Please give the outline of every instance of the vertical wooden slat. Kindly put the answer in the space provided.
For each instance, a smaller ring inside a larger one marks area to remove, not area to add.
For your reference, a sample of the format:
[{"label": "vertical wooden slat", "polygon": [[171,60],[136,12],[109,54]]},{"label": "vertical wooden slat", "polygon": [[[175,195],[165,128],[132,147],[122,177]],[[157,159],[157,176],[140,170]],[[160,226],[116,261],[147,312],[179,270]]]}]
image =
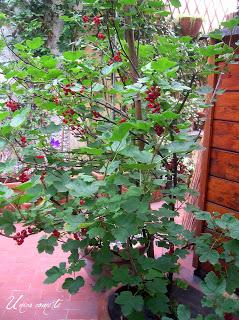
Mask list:
[{"label": "vertical wooden slat", "polygon": [[[198,207],[205,211],[206,203],[206,198],[208,181],[209,171],[210,149],[212,138],[212,124],[214,112],[214,104],[212,107],[206,110],[206,120],[204,128],[204,132],[202,144],[205,149],[202,152],[200,171],[201,176],[200,177],[199,191],[200,195],[198,201]],[[213,88],[217,87],[218,77],[215,73],[208,76],[208,85]],[[202,233],[203,228],[205,224],[203,221],[197,221],[195,225],[195,236],[196,236]],[[199,261],[198,257],[194,252],[193,261],[193,267],[199,268]],[[209,58],[208,63],[211,64],[215,64],[215,56]],[[212,93],[206,98],[210,102],[212,98]],[[215,40],[211,39],[210,42],[211,44],[215,44]]]}]

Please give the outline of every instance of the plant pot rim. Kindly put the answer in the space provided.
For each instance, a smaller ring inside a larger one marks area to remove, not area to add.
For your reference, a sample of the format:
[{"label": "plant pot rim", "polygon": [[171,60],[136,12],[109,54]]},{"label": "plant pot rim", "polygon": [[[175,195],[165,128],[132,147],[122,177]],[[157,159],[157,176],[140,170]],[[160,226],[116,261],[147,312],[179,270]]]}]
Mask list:
[{"label": "plant pot rim", "polygon": [[179,21],[185,19],[195,20],[199,20],[203,21],[203,18],[202,17],[198,17],[186,16],[182,16],[178,18]]}]

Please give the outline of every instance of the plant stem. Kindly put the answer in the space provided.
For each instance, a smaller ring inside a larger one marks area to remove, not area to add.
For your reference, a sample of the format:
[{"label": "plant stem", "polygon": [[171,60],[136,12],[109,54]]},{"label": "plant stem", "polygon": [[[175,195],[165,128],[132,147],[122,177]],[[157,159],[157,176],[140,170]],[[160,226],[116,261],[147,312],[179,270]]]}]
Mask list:
[{"label": "plant stem", "polygon": [[[125,38],[128,45],[129,55],[129,59],[131,63],[131,78],[134,84],[135,83],[137,82],[139,78],[138,67],[138,60],[137,51],[135,47],[135,42],[134,31],[130,26],[132,22],[132,20],[130,16],[126,16],[125,21],[128,27],[125,32]],[[142,109],[141,100],[139,94],[137,94],[135,98],[135,116],[137,120],[141,120],[143,119],[142,114]],[[139,149],[142,150],[144,149],[144,144],[140,139],[138,142]],[[126,12],[130,12],[130,6],[125,6]],[[141,139],[143,138],[142,136]]]}]

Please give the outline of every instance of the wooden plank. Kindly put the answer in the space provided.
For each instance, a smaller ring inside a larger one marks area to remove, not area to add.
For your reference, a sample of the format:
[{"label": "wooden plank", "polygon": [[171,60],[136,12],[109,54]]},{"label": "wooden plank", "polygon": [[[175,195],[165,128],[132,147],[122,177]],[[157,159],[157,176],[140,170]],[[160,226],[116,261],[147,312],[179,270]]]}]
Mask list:
[{"label": "wooden plank", "polygon": [[211,175],[229,180],[237,182],[239,182],[239,153],[237,153],[226,151],[216,149],[212,149],[211,155],[211,159],[210,174]]},{"label": "wooden plank", "polygon": [[207,197],[208,201],[228,208],[237,211],[239,210],[239,183],[226,180],[219,178],[210,176],[208,186],[208,193]]},{"label": "wooden plank", "polygon": [[221,82],[219,87],[220,89],[233,90],[239,90],[239,64],[229,64],[227,70],[226,68],[226,72],[222,75]]},{"label": "wooden plank", "polygon": [[[198,202],[198,206],[203,210],[205,209],[206,197],[207,193],[208,177],[209,170],[210,154],[210,149],[212,141],[212,123],[214,115],[214,104],[213,107],[206,110],[206,120],[204,128],[204,133],[202,141],[202,144],[205,149],[202,152],[200,167],[198,170],[200,170],[200,180],[198,189],[199,193]],[[210,74],[208,77],[208,86],[214,88],[217,86],[218,78],[217,74]],[[195,224],[195,234],[196,236],[202,233],[205,223],[204,221],[197,221]],[[194,251],[192,266],[195,268],[200,268],[199,261],[198,257]],[[209,57],[208,62],[210,64],[215,64],[215,56],[211,56],[213,57]],[[207,95],[207,103],[211,103],[212,98],[212,94]],[[210,44],[215,44],[215,40],[210,38]]]},{"label": "wooden plank", "polygon": [[235,122],[223,121],[219,120],[215,120],[213,124],[213,132],[212,145],[213,147],[230,151],[239,152],[239,123]]},{"label": "wooden plank", "polygon": [[216,212],[222,214],[229,213],[235,216],[239,219],[239,211],[236,211],[216,204],[211,202],[207,202],[206,207],[206,211],[211,212],[211,213]]},{"label": "wooden plank", "polygon": [[216,104],[214,114],[214,119],[223,120],[234,121],[238,121],[239,123],[239,92],[227,92],[225,93],[217,96]]}]

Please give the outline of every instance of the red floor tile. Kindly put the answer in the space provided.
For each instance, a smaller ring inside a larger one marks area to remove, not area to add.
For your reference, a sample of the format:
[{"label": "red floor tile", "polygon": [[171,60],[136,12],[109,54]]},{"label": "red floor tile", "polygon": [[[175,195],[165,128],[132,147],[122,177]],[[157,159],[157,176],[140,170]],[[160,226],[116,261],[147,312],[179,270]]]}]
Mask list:
[{"label": "red floor tile", "polygon": [[[81,275],[84,277],[86,284],[78,294],[72,296],[61,288],[64,279],[59,279],[54,285],[46,285],[42,283],[45,278],[45,271],[58,264],[67,260],[68,255],[61,251],[59,246],[53,255],[42,254],[38,254],[36,247],[40,235],[29,236],[21,247],[17,246],[15,242],[3,237],[0,240],[0,254],[1,258],[0,269],[0,320],[97,320],[97,304],[100,294],[92,290],[93,279],[90,275],[91,266],[91,262],[87,261],[86,267],[81,271]],[[192,270],[190,256],[182,270],[182,276],[187,280],[192,280]],[[45,315],[40,304],[46,303],[50,304],[55,302],[58,298],[61,302],[59,308],[47,309],[47,314]],[[10,300],[10,296],[14,296],[15,301],[22,296],[21,300],[16,305],[16,310],[6,308]],[[23,308],[25,312],[20,314],[20,303],[32,304],[32,308],[28,307]],[[153,205],[154,210],[161,205],[161,203],[157,203]],[[157,255],[161,255],[163,250],[157,249]]]},{"label": "red floor tile", "polygon": [[[0,247],[1,262],[0,265],[0,320],[67,320],[71,317],[79,317],[75,319],[90,320],[88,319],[97,320],[96,307],[98,294],[91,291],[91,286],[92,280],[88,274],[90,271],[90,266],[88,262],[86,269],[80,274],[85,278],[86,284],[82,291],[73,296],[61,288],[64,278],[58,280],[56,284],[50,285],[42,284],[45,277],[45,271],[49,269],[53,266],[67,260],[67,255],[57,248],[55,254],[51,255],[43,254],[38,254],[36,247],[39,236],[30,236],[21,247],[17,246],[14,242],[1,236]],[[42,304],[50,304],[54,302],[60,298],[60,303],[59,308],[50,309],[46,308],[47,315],[44,314]],[[12,296],[14,296],[14,303],[19,297],[23,296],[16,304],[16,310],[13,309],[9,310],[6,308]],[[26,304],[25,308],[20,304]],[[23,308],[24,312],[20,313]]]}]

